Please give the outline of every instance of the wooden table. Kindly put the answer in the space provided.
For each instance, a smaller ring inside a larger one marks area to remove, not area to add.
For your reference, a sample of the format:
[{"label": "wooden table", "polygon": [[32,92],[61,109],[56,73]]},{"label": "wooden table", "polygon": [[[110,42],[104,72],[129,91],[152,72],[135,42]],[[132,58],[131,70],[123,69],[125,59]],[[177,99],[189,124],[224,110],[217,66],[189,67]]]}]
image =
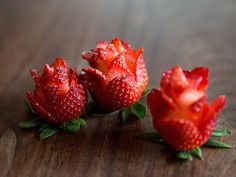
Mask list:
[{"label": "wooden table", "polygon": [[[231,177],[236,176],[236,84],[236,0],[103,0],[53,0],[49,1],[25,0],[0,0],[0,154],[0,177],[21,177],[104,177],[133,176],[138,177],[145,176],[150,177],[154,176],[209,177]],[[87,118],[88,127],[83,129],[77,134],[69,134],[61,133],[44,141],[40,141],[35,130],[24,131],[18,127],[19,122],[27,119],[28,115],[24,106],[25,92],[33,89],[34,85],[33,81],[29,75],[29,68],[41,69],[44,63],[52,63],[55,57],[60,56],[65,58],[69,66],[76,66],[79,70],[88,64],[81,60],[81,52],[95,47],[95,42],[99,40],[106,40],[110,41],[114,36],[130,42],[136,48],[141,46],[145,49],[144,56],[147,65],[150,78],[149,86],[159,87],[159,80],[163,71],[175,65],[188,69],[201,65],[209,67],[211,72],[208,93],[211,100],[221,94],[226,94],[228,98],[228,106],[221,114],[218,126],[232,129],[232,135],[222,139],[234,147],[230,150],[221,150],[205,149],[203,161],[195,159],[190,162],[181,162],[175,159],[171,153],[158,144],[143,141],[134,136],[139,132],[152,128],[150,115],[144,121],[129,121],[123,124],[118,120],[116,115],[112,117]]]}]

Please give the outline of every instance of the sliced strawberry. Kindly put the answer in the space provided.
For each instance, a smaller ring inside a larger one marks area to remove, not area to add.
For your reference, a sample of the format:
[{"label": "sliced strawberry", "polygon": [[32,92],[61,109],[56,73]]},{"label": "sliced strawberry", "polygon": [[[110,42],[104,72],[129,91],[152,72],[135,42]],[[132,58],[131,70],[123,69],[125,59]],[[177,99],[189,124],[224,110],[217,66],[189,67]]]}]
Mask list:
[{"label": "sliced strawberry", "polygon": [[97,45],[96,50],[92,50],[87,52],[83,52],[82,57],[87,60],[88,60],[90,65],[94,69],[85,69],[83,74],[82,72],[80,76],[81,81],[91,94],[96,103],[106,111],[112,111],[126,107],[139,100],[143,91],[146,87],[148,82],[148,78],[146,69],[142,55],[142,50],[141,48],[136,51],[133,50],[128,43],[119,40],[118,38],[113,39],[111,45],[106,42],[98,42]]},{"label": "sliced strawberry", "polygon": [[209,107],[207,97],[204,91],[207,87],[208,79],[208,69],[200,67],[190,71],[184,71],[179,67],[174,67],[173,69],[164,73],[161,82],[161,90],[153,89],[148,96],[148,105],[152,114],[154,127],[160,134],[163,139],[173,148],[180,151],[192,150],[203,145],[209,138],[215,128],[218,118],[219,113],[226,103],[226,96],[221,96],[215,99]]},{"label": "sliced strawberry", "polygon": [[27,92],[28,98],[33,108],[38,115],[45,120],[52,123],[57,124],[69,121],[80,116],[80,115],[84,109],[87,102],[87,98],[86,91],[82,85],[78,81],[78,76],[75,70],[69,69],[66,64],[61,58],[57,58],[54,63],[50,66],[46,64],[43,71],[42,76],[35,70],[31,70],[31,74],[34,79],[36,83],[36,87],[34,93]]}]

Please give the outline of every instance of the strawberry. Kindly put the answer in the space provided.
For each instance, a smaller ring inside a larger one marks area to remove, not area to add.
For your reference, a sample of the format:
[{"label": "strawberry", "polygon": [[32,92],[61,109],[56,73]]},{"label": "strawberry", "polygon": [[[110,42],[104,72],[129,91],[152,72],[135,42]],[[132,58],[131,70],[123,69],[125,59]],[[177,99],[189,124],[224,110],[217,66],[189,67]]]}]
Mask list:
[{"label": "strawberry", "polygon": [[207,96],[205,92],[208,85],[208,69],[203,67],[196,68],[191,71],[184,71],[179,67],[175,67],[170,70],[164,72],[161,81],[161,86],[160,90],[154,89],[148,94],[148,105],[152,114],[154,127],[165,141],[175,150],[182,151],[192,150],[201,146],[206,143],[215,128],[220,111],[226,104],[226,96],[218,96],[209,106]]},{"label": "strawberry", "polygon": [[87,98],[86,91],[82,85],[78,81],[78,77],[77,73],[75,69],[69,69],[66,64],[65,61],[60,58],[56,58],[55,62],[54,62],[51,67],[47,63],[44,67],[42,75],[37,71],[32,69],[30,72],[32,76],[36,83],[34,93],[28,92],[27,93],[28,98],[31,105],[35,112],[44,120],[51,123],[55,124],[59,124],[70,121],[75,118],[79,117],[85,108],[87,102]]},{"label": "strawberry", "polygon": [[86,68],[82,70],[83,72],[79,75],[80,80],[89,91],[92,97],[99,107],[108,112],[110,112],[131,106],[133,103],[137,102],[140,98],[142,93],[146,87],[148,82],[148,78],[144,60],[142,55],[143,49],[141,48],[135,51],[131,47],[128,43],[115,38],[113,39],[111,44],[104,42],[97,42],[96,49],[88,51],[82,53],[82,57],[89,62],[91,68]]}]

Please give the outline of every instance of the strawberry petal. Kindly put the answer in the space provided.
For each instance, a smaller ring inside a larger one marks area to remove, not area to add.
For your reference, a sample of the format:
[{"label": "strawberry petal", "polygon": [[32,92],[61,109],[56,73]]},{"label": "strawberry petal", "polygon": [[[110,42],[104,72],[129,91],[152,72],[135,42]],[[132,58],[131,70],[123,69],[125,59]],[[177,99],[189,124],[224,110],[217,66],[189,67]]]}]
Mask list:
[{"label": "strawberry petal", "polygon": [[226,104],[227,103],[227,99],[225,95],[220,95],[222,96],[219,96],[214,100],[210,106],[210,110],[213,114],[214,112],[218,113],[222,108],[223,110],[223,108]]},{"label": "strawberry petal", "polygon": [[142,53],[140,53],[139,57],[137,59],[135,66],[135,79],[143,90],[147,87],[148,81],[148,76],[146,68],[143,57]]},{"label": "strawberry petal", "polygon": [[[82,69],[83,73],[82,72],[79,76],[79,80],[91,93],[93,95],[95,94],[99,96],[99,97],[102,96],[101,92],[102,92],[107,83],[107,80],[104,74],[100,71],[96,69],[90,68],[85,68],[87,69]],[[97,97],[96,95],[95,97]],[[101,89],[98,89],[99,88]],[[98,93],[95,93],[96,92]]]},{"label": "strawberry petal", "polygon": [[83,51],[81,55],[82,57],[82,58],[88,61],[90,61],[94,59],[95,57],[95,52],[93,51],[84,51],[84,53]]},{"label": "strawberry petal", "polygon": [[32,69],[31,68],[30,73],[32,77],[35,81],[37,87],[41,87],[43,85],[43,81],[41,76],[39,72],[40,71],[34,70],[36,69]]},{"label": "strawberry petal", "polygon": [[70,87],[75,86],[77,85],[78,81],[78,76],[76,70],[77,69],[70,69]]},{"label": "strawberry petal", "polygon": [[125,53],[122,53],[119,55],[113,60],[111,65],[108,71],[107,75],[107,79],[110,80],[111,80],[118,76],[122,74],[123,75],[132,75],[132,74],[129,68],[126,63]]},{"label": "strawberry petal", "polygon": [[202,91],[206,90],[206,89],[208,85],[208,76],[209,72],[208,68],[202,67],[198,67],[196,68],[191,71],[185,71],[185,74],[186,76],[193,88],[197,88],[197,89]]},{"label": "strawberry petal", "polygon": [[123,47],[122,43],[118,38],[114,38],[113,40],[112,38],[112,42],[119,53],[121,53],[125,51],[124,47]]},{"label": "strawberry petal", "polygon": [[101,48],[99,49],[104,49],[105,50],[109,44],[108,42],[104,41],[100,41],[96,43],[96,48],[98,49]]},{"label": "strawberry petal", "polygon": [[52,67],[57,68],[55,67],[60,67],[67,68],[68,67],[64,60],[61,58],[56,58],[53,64],[52,63]]},{"label": "strawberry petal", "polygon": [[165,108],[168,107],[166,104],[165,100],[162,98],[160,90],[154,89],[152,89],[150,93],[148,95],[147,102],[151,112],[152,116],[156,119],[157,119],[161,118],[163,111],[167,109]]},{"label": "strawberry petal", "polygon": [[222,95],[223,96],[219,96],[212,102],[213,103],[209,106],[208,111],[205,116],[201,122],[201,127],[198,128],[202,129],[207,129],[205,128],[209,129],[210,133],[213,131],[217,122],[220,111],[223,109],[226,104],[227,101],[226,96]]},{"label": "strawberry petal", "polygon": [[40,76],[40,75],[39,71],[35,70],[36,69],[32,69],[31,68],[30,73],[33,79],[38,80],[38,79]]},{"label": "strawberry petal", "polygon": [[[183,71],[180,67],[174,67],[172,70],[172,74],[170,78],[170,83],[172,91],[175,91],[172,93],[176,96],[177,96],[183,92],[188,86],[188,80],[187,80]],[[168,93],[167,91],[166,93]]]},{"label": "strawberry petal", "polygon": [[180,67],[176,66],[177,67],[173,67],[172,70],[167,70],[169,71],[164,72],[161,80],[161,90],[167,94],[168,95],[172,97],[173,96],[176,100],[180,94],[188,87],[188,82],[183,71]]},{"label": "strawberry petal", "polygon": [[166,111],[170,111],[175,107],[171,101],[167,99],[165,99],[160,91],[161,90],[153,89],[152,90],[148,95],[147,102],[153,118],[154,127],[156,127],[156,122],[160,120],[158,119],[164,118]]},{"label": "strawberry petal", "polygon": [[35,97],[34,96],[31,92],[28,92],[26,93],[29,101],[31,105],[35,111],[36,112],[38,113],[40,117],[44,118],[46,121],[49,120],[55,120],[55,118],[46,110],[37,102]]},{"label": "strawberry petal", "polygon": [[45,64],[44,67],[43,72],[43,76],[45,80],[50,80],[52,78],[53,72],[54,71],[53,68],[52,68],[47,64]]}]

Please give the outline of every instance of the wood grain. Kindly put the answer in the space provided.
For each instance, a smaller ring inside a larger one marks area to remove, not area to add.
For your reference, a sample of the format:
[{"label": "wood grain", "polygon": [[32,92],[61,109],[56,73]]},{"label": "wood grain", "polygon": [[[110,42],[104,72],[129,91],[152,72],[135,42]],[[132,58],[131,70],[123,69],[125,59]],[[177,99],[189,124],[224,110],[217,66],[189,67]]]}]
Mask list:
[{"label": "wood grain", "polygon": [[7,176],[9,170],[11,166],[14,156],[16,144],[16,137],[14,133],[11,129],[7,129],[0,138],[0,175],[3,177]]},{"label": "wood grain", "polygon": [[[107,0],[50,0],[46,1],[28,0],[0,0],[0,116],[0,177],[19,177],[81,177],[97,177],[153,176],[210,177],[231,177],[236,176],[236,123],[235,118],[236,112],[235,108],[236,102],[236,25],[235,21],[236,15],[236,0],[115,0],[111,1]],[[83,129],[77,134],[67,134],[61,133],[45,141],[40,141],[35,131],[25,131],[18,128],[19,121],[27,119],[28,115],[23,103],[26,98],[25,91],[33,89],[33,82],[28,73],[30,68],[40,69],[46,63],[50,63],[58,56],[64,56],[69,66],[76,66],[78,70],[86,66],[86,62],[82,61],[80,55],[82,51],[94,48],[96,40],[111,40],[114,36],[130,42],[136,48],[141,46],[145,49],[144,55],[150,78],[149,86],[159,87],[159,81],[163,71],[175,65],[179,65],[186,69],[201,65],[209,67],[211,71],[210,83],[208,91],[210,100],[221,94],[226,94],[228,98],[228,105],[220,117],[219,127],[229,127],[232,131],[232,135],[223,139],[234,147],[230,150],[221,150],[205,149],[204,154],[204,161],[196,160],[189,162],[181,162],[176,160],[168,150],[157,144],[145,142],[135,137],[136,133],[152,128],[150,115],[143,121],[130,121],[124,124],[118,121],[117,116],[87,119],[88,127]]]}]

